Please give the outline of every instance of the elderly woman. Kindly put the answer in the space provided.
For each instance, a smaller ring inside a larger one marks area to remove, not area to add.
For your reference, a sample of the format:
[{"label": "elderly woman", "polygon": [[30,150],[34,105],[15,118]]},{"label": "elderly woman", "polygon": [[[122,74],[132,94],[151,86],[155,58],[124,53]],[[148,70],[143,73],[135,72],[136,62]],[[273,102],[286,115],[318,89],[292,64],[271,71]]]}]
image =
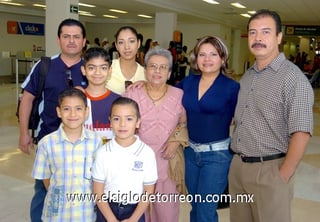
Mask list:
[{"label": "elderly woman", "polygon": [[[124,96],[132,98],[138,103],[141,114],[141,125],[138,131],[140,138],[153,149],[156,155],[158,174],[158,180],[155,189],[155,193],[165,194],[173,194],[177,193],[177,185],[169,176],[169,160],[175,157],[179,144],[178,142],[168,142],[171,135],[175,132],[176,128],[179,129],[186,127],[186,116],[185,111],[182,105],[182,90],[171,86],[166,83],[170,76],[172,67],[172,58],[171,54],[168,50],[157,47],[148,51],[145,57],[145,71],[146,81],[143,87],[136,88],[132,87],[125,92]],[[152,204],[150,217],[151,221],[164,222],[178,222],[179,210],[179,200],[172,200],[164,202],[157,201]]]}]

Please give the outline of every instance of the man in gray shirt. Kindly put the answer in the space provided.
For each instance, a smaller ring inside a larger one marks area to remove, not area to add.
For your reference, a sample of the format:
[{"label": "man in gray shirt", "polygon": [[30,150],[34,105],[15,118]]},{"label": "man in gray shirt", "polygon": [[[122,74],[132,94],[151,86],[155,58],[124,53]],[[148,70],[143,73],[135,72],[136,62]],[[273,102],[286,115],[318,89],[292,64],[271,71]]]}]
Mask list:
[{"label": "man in gray shirt", "polygon": [[[282,39],[281,24],[280,16],[275,12],[267,10],[260,10],[249,19],[248,26],[248,45],[251,52],[255,57],[255,64],[248,69],[240,81],[240,88],[235,115],[235,127],[231,147],[234,156],[230,167],[229,178],[229,191],[235,201],[230,203],[230,222],[268,222],[272,221],[291,222],[291,201],[293,197],[293,177],[296,169],[304,153],[313,130],[313,115],[312,110],[314,99],[312,87],[305,76],[298,67],[285,58],[284,54],[279,52],[279,45]],[[252,201],[246,202],[237,200],[237,194],[253,194]]]}]

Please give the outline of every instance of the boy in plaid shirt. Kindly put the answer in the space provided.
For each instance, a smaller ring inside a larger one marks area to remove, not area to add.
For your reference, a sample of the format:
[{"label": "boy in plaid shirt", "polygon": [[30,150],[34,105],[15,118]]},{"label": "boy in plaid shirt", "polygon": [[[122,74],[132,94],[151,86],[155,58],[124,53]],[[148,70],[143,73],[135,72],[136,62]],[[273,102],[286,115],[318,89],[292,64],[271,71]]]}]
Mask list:
[{"label": "boy in plaid shirt", "polygon": [[71,88],[62,92],[59,96],[58,106],[56,109],[58,117],[63,121],[59,129],[48,135],[39,141],[37,153],[33,169],[32,176],[36,179],[43,180],[45,186],[48,192],[47,193],[42,214],[42,221],[95,221],[94,204],[94,200],[91,200],[92,187],[91,172],[95,151],[101,146],[102,140],[95,132],[85,129],[83,124],[88,115],[89,111],[85,94],[80,90],[75,88]]}]

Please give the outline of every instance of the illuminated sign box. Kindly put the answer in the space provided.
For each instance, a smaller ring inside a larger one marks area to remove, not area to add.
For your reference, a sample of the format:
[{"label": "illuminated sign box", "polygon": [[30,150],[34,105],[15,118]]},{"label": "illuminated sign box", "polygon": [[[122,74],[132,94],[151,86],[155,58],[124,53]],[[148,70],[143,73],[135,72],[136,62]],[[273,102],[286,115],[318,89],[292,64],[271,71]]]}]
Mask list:
[{"label": "illuminated sign box", "polygon": [[293,26],[287,25],[285,31],[286,29],[285,34],[288,35],[293,35],[310,36],[319,36],[320,34],[320,26]]},{"label": "illuminated sign box", "polygon": [[27,35],[35,35],[44,36],[44,24],[30,23],[21,22],[15,21],[8,21],[7,24],[7,32],[8,34]]}]

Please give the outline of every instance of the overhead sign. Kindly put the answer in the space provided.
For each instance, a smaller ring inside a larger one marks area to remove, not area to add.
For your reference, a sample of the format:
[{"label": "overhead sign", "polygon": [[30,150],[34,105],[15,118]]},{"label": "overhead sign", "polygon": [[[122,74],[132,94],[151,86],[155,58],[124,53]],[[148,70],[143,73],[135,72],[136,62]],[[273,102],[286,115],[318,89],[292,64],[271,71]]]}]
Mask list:
[{"label": "overhead sign", "polygon": [[293,26],[287,25],[285,30],[286,30],[285,34],[288,35],[295,35],[312,36],[319,36],[320,34],[320,26]]},{"label": "overhead sign", "polygon": [[73,13],[78,14],[79,9],[78,6],[79,5],[70,5],[70,13]]},{"label": "overhead sign", "polygon": [[30,23],[21,22],[15,21],[7,21],[7,33],[9,34],[28,35],[36,35],[43,36],[44,34],[44,24]]}]

